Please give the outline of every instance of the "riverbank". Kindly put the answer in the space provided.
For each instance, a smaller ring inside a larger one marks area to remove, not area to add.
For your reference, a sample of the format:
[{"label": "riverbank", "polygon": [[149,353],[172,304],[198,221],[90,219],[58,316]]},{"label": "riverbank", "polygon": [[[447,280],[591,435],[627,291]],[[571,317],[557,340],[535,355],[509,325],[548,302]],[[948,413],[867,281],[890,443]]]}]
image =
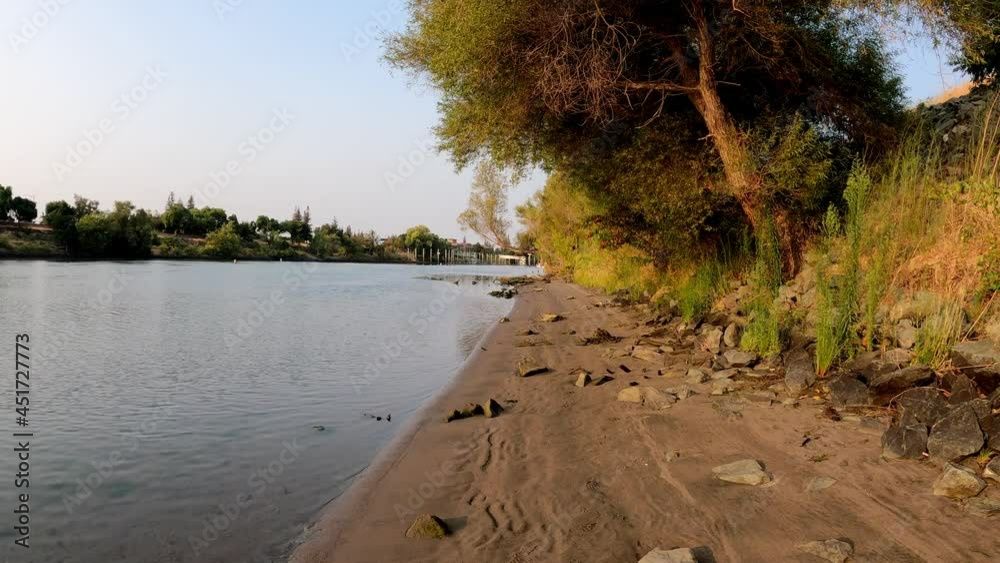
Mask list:
[{"label": "riverbank", "polygon": [[[966,505],[932,494],[931,484],[941,471],[941,464],[883,461],[880,437],[888,425],[887,409],[841,408],[831,412],[824,392],[787,396],[781,373],[771,373],[763,366],[733,374],[734,381],[710,380],[714,355],[675,342],[653,354],[640,339],[674,340],[646,309],[612,306],[605,297],[570,284],[554,282],[523,287],[508,323],[499,324],[453,384],[429,404],[410,429],[369,468],[348,493],[330,505],[292,557],[294,563],[428,561],[568,561],[609,562],[636,561],[654,549],[708,547],[718,562],[818,561],[797,546],[808,542],[844,538],[852,545],[856,561],[988,561],[1000,555],[1000,539],[988,531],[995,523],[970,514]],[[714,477],[712,468],[746,459],[759,461],[767,475],[754,486],[726,482]],[[425,512],[441,517],[452,532],[443,540],[408,539],[404,534],[416,516]],[[493,398],[506,410],[497,418],[477,417],[446,423],[444,414],[471,402],[481,403]],[[528,357],[551,370],[525,379],[514,376],[515,364]],[[624,340],[584,346],[578,340],[601,328]],[[612,379],[600,385],[574,386],[577,368]],[[645,405],[617,400],[621,392],[634,384]],[[546,313],[559,313],[565,320],[552,323],[537,322]],[[702,369],[705,376],[693,379],[687,368]],[[993,486],[984,495],[997,496]]]}]

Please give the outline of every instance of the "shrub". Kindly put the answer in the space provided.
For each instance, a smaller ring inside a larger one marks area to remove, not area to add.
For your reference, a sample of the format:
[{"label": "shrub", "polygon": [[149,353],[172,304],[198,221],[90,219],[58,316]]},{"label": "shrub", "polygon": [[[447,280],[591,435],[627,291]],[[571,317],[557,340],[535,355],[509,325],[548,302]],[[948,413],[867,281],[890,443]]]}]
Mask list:
[{"label": "shrub", "polygon": [[757,250],[755,262],[750,277],[750,284],[752,295],[747,308],[749,320],[741,340],[741,347],[763,356],[767,356],[778,353],[782,350],[784,338],[782,327],[783,315],[777,304],[778,293],[782,282],[782,259],[776,231],[772,220],[767,222],[757,240]]},{"label": "shrub", "polygon": [[220,228],[208,234],[205,240],[203,252],[208,255],[220,258],[229,259],[233,259],[238,257],[242,249],[242,241],[236,228],[234,223],[227,223]]}]

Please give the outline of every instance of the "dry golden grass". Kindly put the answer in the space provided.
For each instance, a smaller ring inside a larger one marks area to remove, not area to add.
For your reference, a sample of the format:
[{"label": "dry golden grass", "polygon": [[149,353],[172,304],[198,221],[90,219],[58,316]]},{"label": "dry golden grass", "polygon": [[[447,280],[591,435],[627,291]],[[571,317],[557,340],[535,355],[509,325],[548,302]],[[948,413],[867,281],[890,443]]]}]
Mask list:
[{"label": "dry golden grass", "polygon": [[927,105],[935,105],[943,103],[955,98],[968,94],[972,89],[973,85],[971,81],[967,81],[960,84],[949,88],[935,96],[929,99],[924,103]]}]

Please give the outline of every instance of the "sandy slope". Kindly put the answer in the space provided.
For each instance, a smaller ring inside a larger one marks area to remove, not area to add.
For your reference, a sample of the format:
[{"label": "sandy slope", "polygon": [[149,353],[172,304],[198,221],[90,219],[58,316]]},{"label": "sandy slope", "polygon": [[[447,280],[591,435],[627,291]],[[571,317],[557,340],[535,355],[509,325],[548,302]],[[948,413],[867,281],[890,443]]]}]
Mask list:
[{"label": "sandy slope", "polygon": [[[707,390],[662,412],[614,400],[618,391],[633,381],[664,388],[683,382],[656,376],[657,366],[636,359],[603,357],[610,345],[580,346],[570,330],[590,335],[597,326],[628,338],[649,331],[632,312],[592,305],[604,299],[575,286],[555,282],[522,289],[510,323],[501,324],[454,385],[430,405],[421,421],[377,462],[358,483],[321,518],[292,560],[300,563],[423,562],[634,562],[654,547],[709,546],[719,562],[819,562],[794,547],[806,541],[844,537],[856,544],[856,562],[1000,562],[1000,525],[964,514],[954,502],[930,495],[937,467],[909,462],[882,462],[877,431],[863,432],[857,422],[827,420],[813,404],[795,409],[732,397],[710,397]],[[776,479],[771,485],[757,488],[714,481],[711,467],[744,458],[759,459]],[[455,533],[443,541],[405,539],[403,535],[415,514],[428,511],[446,519]],[[508,408],[498,419],[475,418],[444,424],[443,413],[471,401],[483,402],[492,396]],[[598,374],[613,370],[614,381],[599,387],[575,388],[568,373],[579,366]],[[525,379],[511,375],[517,359],[529,354],[548,364],[554,372]],[[553,345],[515,348],[516,333],[531,326]],[[819,492],[806,492],[806,485],[817,475],[837,478],[835,486]],[[533,321],[546,312],[562,312],[568,319],[551,325]],[[680,451],[680,458],[668,462],[670,451]],[[624,363],[633,370],[626,375],[618,366]]]}]

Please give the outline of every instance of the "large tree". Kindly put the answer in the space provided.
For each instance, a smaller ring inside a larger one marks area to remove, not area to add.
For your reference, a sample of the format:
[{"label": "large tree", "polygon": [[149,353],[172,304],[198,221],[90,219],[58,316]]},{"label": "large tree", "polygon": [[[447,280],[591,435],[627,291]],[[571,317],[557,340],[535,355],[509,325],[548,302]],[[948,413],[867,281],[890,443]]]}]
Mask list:
[{"label": "large tree", "polygon": [[903,94],[876,33],[835,7],[833,0],[516,0],[502,3],[491,0],[411,0],[412,19],[408,28],[390,41],[388,59],[399,67],[429,78],[442,92],[441,146],[462,166],[487,154],[499,163],[521,167],[534,164],[554,166],[580,151],[580,140],[610,136],[610,146],[629,136],[629,132],[668,116],[680,123],[694,122],[717,154],[724,180],[716,188],[735,198],[749,222],[759,228],[773,219],[782,235],[789,268],[796,268],[797,243],[789,208],[776,199],[762,169],[764,163],[753,152],[748,132],[770,125],[778,114],[800,113],[810,126],[870,148],[889,140]]},{"label": "large tree", "polygon": [[459,225],[465,230],[472,230],[491,245],[507,249],[511,247],[509,232],[511,226],[508,216],[508,197],[509,183],[502,171],[490,161],[484,160],[477,166],[467,209],[458,218]]}]

